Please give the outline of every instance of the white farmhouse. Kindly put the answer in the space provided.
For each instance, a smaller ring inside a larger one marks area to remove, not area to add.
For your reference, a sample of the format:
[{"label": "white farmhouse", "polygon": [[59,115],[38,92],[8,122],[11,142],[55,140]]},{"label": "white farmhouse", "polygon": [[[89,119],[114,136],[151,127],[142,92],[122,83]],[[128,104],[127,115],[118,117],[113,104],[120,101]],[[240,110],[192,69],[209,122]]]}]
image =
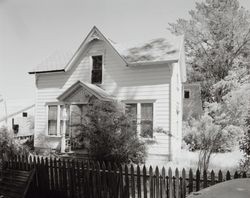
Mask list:
[{"label": "white farmhouse", "polygon": [[[164,38],[159,38],[135,47],[124,50],[119,46],[106,38],[95,26],[88,35],[74,54],[54,54],[28,73],[35,74],[36,90],[35,137],[35,147],[38,149],[57,149],[64,153],[78,148],[74,146],[74,128],[72,124],[80,122],[80,119],[86,111],[86,105],[92,97],[107,101],[115,99],[127,105],[129,112],[132,113],[135,120],[137,133],[145,137],[153,139],[155,143],[148,146],[148,154],[150,159],[171,160],[177,153],[180,149],[181,145],[182,129],[182,83],[186,81],[186,72],[183,37],[175,37],[170,39]],[[162,133],[156,132],[156,128],[160,128],[168,133]]]},{"label": "white farmhouse", "polygon": [[6,127],[10,130],[11,134],[14,137],[20,139],[31,139],[34,134],[34,120],[35,108],[35,104],[31,104],[29,101],[27,102],[13,100],[3,101],[2,99],[2,103],[0,100],[0,128],[2,127]]}]

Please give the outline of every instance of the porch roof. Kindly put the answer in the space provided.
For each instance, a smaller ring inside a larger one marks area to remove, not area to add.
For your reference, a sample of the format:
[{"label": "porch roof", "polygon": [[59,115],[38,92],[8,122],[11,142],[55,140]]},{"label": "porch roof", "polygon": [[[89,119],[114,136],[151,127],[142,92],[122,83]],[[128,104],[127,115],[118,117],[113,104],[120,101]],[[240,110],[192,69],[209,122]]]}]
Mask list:
[{"label": "porch roof", "polygon": [[99,87],[93,84],[87,83],[79,80],[71,86],[62,93],[62,94],[57,97],[58,100],[62,101],[71,95],[71,93],[75,92],[77,89],[82,88],[86,89],[87,91],[88,92],[96,97],[101,100],[106,101],[111,101],[115,100],[115,98],[107,93],[106,91]]}]

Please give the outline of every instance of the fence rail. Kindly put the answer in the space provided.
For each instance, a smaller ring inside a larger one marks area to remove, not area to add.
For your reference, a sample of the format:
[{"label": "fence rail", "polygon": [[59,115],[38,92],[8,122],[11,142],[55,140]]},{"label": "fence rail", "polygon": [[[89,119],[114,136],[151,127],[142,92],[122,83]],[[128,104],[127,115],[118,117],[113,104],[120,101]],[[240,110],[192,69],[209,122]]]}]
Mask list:
[{"label": "fence rail", "polygon": [[171,168],[165,169],[164,167],[160,169],[157,166],[154,170],[151,166],[149,168],[132,165],[119,166],[115,164],[107,163],[102,163],[84,160],[50,158],[35,156],[31,157],[17,156],[7,162],[9,169],[26,170],[36,169],[36,175],[35,186],[40,195],[49,197],[51,195],[55,195],[60,197],[87,198],[173,198],[183,198],[190,193],[213,185],[220,182],[236,178],[245,178],[249,176],[245,173],[234,172],[233,174],[228,171],[226,172],[219,171],[216,175],[214,171],[208,172],[204,171],[204,172],[183,169],[181,170],[176,169],[172,170]]}]

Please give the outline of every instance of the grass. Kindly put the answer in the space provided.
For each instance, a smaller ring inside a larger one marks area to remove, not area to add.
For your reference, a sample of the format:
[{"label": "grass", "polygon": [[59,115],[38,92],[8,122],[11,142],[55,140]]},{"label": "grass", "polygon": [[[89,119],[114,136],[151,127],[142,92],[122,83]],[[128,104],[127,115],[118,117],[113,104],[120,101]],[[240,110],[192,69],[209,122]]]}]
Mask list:
[{"label": "grass", "polygon": [[[239,165],[240,161],[243,157],[243,153],[236,149],[234,151],[225,153],[221,153],[213,154],[211,158],[210,163],[209,170],[219,171],[221,168],[221,170],[225,170],[234,171],[239,169]],[[162,161],[159,160],[155,162],[150,161],[146,164],[148,165],[152,165],[153,167],[157,166],[160,167],[164,166],[165,168],[169,168],[168,167],[181,169],[183,168],[187,169],[191,168],[193,169],[197,169],[198,156],[198,152],[193,152],[186,150],[183,149],[178,156],[174,158],[172,162]]]}]

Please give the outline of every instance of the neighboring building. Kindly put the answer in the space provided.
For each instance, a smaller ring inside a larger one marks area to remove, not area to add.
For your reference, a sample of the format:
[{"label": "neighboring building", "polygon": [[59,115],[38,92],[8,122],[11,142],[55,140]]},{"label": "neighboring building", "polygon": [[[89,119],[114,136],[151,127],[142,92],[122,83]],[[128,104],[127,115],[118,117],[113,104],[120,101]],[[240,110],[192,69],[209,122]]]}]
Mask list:
[{"label": "neighboring building", "polygon": [[[36,104],[35,127],[35,148],[40,148],[61,150],[63,152],[74,149],[74,137],[75,129],[72,124],[79,123],[86,110],[86,106],[93,97],[106,101],[116,100],[126,104],[128,111],[133,114],[138,134],[143,134],[155,140],[155,143],[149,146],[148,152],[150,157],[158,156],[167,161],[181,149],[182,123],[182,83],[186,81],[186,72],[183,37],[174,37],[169,40],[162,38],[153,40],[140,46],[135,47],[124,50],[119,46],[106,38],[95,26],[88,35],[78,49],[73,55],[54,55],[46,60],[29,73],[35,74],[36,80]],[[172,135],[153,132],[153,129],[160,127]]]},{"label": "neighboring building", "polygon": [[199,118],[202,114],[203,110],[202,109],[201,90],[200,83],[184,83],[183,86],[183,120],[187,120],[192,117],[195,118]]},{"label": "neighboring building", "polygon": [[[28,106],[20,105],[6,102],[2,102],[6,104],[1,104],[1,109],[6,109],[6,112],[3,114],[1,114],[0,121],[0,127],[4,126],[8,128],[12,132],[13,132],[14,137],[16,137],[22,139],[29,138],[34,135],[34,120],[35,108],[35,104],[29,105]],[[7,112],[7,117],[6,115]]]}]

